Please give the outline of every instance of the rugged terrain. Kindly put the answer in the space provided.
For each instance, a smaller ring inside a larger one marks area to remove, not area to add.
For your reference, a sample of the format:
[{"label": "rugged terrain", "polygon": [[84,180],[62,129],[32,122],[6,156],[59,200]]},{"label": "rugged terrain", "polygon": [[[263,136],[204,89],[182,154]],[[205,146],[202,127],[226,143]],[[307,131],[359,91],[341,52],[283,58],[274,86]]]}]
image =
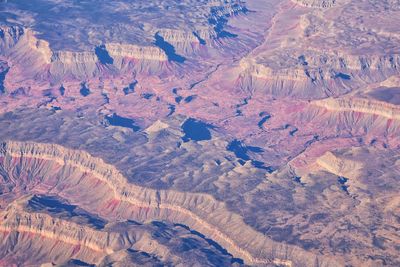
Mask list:
[{"label": "rugged terrain", "polygon": [[400,266],[400,238],[400,182],[400,21],[400,2],[396,0],[304,0],[104,1],[8,0],[0,2],[0,266],[164,266]]}]

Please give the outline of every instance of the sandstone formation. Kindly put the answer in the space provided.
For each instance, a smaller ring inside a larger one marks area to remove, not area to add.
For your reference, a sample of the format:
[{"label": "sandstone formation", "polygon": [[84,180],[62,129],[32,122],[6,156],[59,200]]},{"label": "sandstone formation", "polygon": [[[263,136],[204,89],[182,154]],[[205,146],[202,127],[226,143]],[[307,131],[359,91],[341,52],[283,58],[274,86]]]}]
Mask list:
[{"label": "sandstone formation", "polygon": [[[179,225],[169,225],[159,222],[153,222],[149,224],[141,224],[131,221],[112,223],[108,223],[102,219],[98,219],[84,213],[80,214],[74,211],[75,206],[62,203],[55,199],[39,195],[35,195],[19,199],[9,206],[1,215],[3,219],[0,228],[2,256],[6,255],[1,264],[7,264],[7,258],[13,259],[6,254],[15,254],[16,261],[10,261],[9,264],[26,265],[30,263],[36,265],[37,262],[49,262],[50,266],[66,264],[95,264],[99,266],[106,266],[112,264],[117,266],[143,264],[158,265],[162,262],[170,264],[193,264],[193,260],[202,260],[193,251],[191,258],[185,258],[186,251],[202,246],[208,249],[209,253],[222,258],[221,264],[229,262],[229,256],[219,255],[220,252],[194,233]],[[29,250],[38,253],[31,258],[20,250]],[[211,260],[204,259],[202,263],[206,265],[217,264]],[[81,218],[79,222],[71,222],[65,219],[70,213],[68,219]],[[13,253],[4,253],[11,250]],[[91,221],[97,223],[91,225]],[[61,209],[64,204],[65,210]],[[30,240],[31,235],[34,239]],[[45,244],[41,244],[44,240]]]},{"label": "sandstone formation", "polygon": [[[20,173],[36,173],[42,177],[39,181],[32,180],[17,181],[18,177],[10,177],[11,181],[15,180],[16,185],[22,183],[29,187],[35,183],[39,192],[46,189],[67,199],[80,199],[80,202],[72,202],[86,207],[87,203],[97,207],[106,207],[112,210],[102,211],[106,214],[110,212],[126,218],[144,222],[151,220],[169,220],[187,225],[205,234],[224,246],[230,253],[245,260],[248,264],[270,264],[275,262],[287,265],[306,266],[318,262],[323,265],[328,263],[322,263],[324,260],[315,257],[290,246],[280,248],[280,244],[267,239],[247,226],[240,217],[226,209],[225,205],[206,195],[185,193],[162,190],[153,190],[127,184],[126,179],[113,167],[106,164],[100,159],[92,158],[88,153],[71,151],[55,145],[9,142],[2,145],[2,154],[3,170],[7,172],[11,171],[15,168],[14,164],[18,164],[20,168],[27,165],[23,162],[35,161],[34,165],[43,166],[36,169],[20,169]],[[80,241],[73,238],[68,242],[67,238],[67,232],[73,232],[78,230],[67,230],[66,233],[56,233],[57,239],[77,245],[79,244],[92,250],[108,254],[115,250],[107,246],[97,244],[106,238],[101,235],[91,234],[100,241]],[[9,225],[6,221],[3,231],[31,232],[36,234],[35,225]],[[81,190],[88,192],[89,188],[84,190],[83,186],[96,186],[91,189],[96,189],[96,195],[77,195],[70,190],[68,184],[76,184],[80,185]],[[46,230],[46,226],[38,234],[51,238],[54,231]],[[58,178],[54,180],[53,176],[56,172],[65,172],[65,178]],[[4,185],[10,193],[18,188],[12,189],[13,183]]]},{"label": "sandstone formation", "polygon": [[365,113],[384,117],[388,119],[399,120],[400,118],[400,110],[399,106],[388,103],[367,99],[357,98],[339,98],[335,99],[331,98],[314,102],[315,105],[334,111],[353,112]]},{"label": "sandstone formation", "polygon": [[0,266],[243,266],[400,266],[399,245],[400,109],[400,45],[400,1],[344,0],[239,0],[71,1],[44,0],[0,2]]},{"label": "sandstone formation", "polygon": [[336,4],[337,0],[295,0],[293,1],[299,4],[307,7],[311,7],[326,8],[332,7]]},{"label": "sandstone formation", "polygon": [[141,47],[133,45],[127,45],[111,43],[106,45],[106,49],[112,58],[125,58],[123,57],[141,60],[151,60],[164,61],[169,60],[165,54],[161,49],[154,47]]}]

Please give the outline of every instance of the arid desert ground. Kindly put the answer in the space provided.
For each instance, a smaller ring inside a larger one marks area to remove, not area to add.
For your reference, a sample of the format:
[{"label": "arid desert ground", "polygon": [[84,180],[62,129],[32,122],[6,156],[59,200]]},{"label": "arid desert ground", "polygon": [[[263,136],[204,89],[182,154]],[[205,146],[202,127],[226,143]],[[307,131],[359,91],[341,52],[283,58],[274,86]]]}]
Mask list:
[{"label": "arid desert ground", "polygon": [[0,0],[0,266],[212,266],[357,267],[400,266],[400,0],[83,0]]}]

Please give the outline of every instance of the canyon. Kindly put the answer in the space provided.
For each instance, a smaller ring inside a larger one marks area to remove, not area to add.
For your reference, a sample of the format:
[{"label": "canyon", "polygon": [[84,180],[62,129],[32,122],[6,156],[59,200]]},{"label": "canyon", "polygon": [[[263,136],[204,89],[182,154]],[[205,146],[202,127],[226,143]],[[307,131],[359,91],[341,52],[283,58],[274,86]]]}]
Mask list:
[{"label": "canyon", "polygon": [[400,35],[399,28],[400,2],[396,0],[274,0],[96,1],[17,0],[0,2],[0,266],[322,266],[399,266],[400,236],[400,199],[398,195],[400,167]]}]

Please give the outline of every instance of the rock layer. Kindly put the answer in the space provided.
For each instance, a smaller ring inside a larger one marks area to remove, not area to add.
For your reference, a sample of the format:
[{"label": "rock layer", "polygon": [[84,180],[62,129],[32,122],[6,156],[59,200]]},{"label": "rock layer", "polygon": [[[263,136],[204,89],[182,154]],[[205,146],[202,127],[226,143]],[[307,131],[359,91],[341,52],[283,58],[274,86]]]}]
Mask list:
[{"label": "rock layer", "polygon": [[387,119],[400,120],[400,106],[370,99],[366,99],[354,97],[350,97],[348,98],[333,98],[312,102],[317,106],[325,108],[332,111],[341,112],[355,112],[364,113],[372,115],[376,115],[381,116]]},{"label": "rock layer", "polygon": [[[250,264],[270,264],[278,261],[287,265],[304,266],[318,262],[318,266],[333,265],[333,261],[320,258],[295,247],[277,243],[268,239],[245,224],[241,217],[229,211],[223,203],[217,201],[210,196],[198,194],[159,190],[154,190],[143,188],[127,183],[125,178],[113,167],[104,163],[101,159],[93,158],[85,152],[71,150],[55,145],[28,143],[8,142],[3,144],[2,152],[3,156],[3,168],[10,171],[18,165],[26,171],[35,166],[34,170],[38,173],[42,180],[34,180],[24,182],[29,184],[38,183],[64,196],[68,195],[67,184],[72,183],[76,174],[84,180],[77,181],[80,185],[81,196],[91,200],[91,205],[98,202],[95,206],[103,206],[108,202],[117,204],[113,209],[121,216],[134,216],[136,220],[143,221],[158,219],[171,220],[175,222],[183,223],[205,234],[225,247],[232,254],[243,259]],[[86,195],[84,185],[90,182],[86,176],[90,176],[97,180],[95,188],[96,194],[92,196]],[[59,182],[54,183],[54,178],[49,180],[49,170],[54,176],[54,171],[64,173],[64,179],[56,178]],[[111,192],[105,200],[100,197],[107,192]],[[128,210],[137,210],[133,214],[129,215]],[[126,206],[127,210],[123,211],[122,207]]]},{"label": "rock layer", "polygon": [[[142,224],[132,221],[120,221],[107,223],[103,220],[87,214],[83,211],[76,211],[76,206],[60,202],[56,198],[40,195],[30,195],[16,200],[0,213],[2,220],[0,224],[0,265],[36,265],[47,262],[51,263],[51,266],[67,263],[96,264],[96,266],[109,266],[112,261],[113,266],[130,266],[146,262],[152,265],[158,265],[162,262],[171,265],[192,265],[200,262],[205,265],[227,264],[231,260],[241,264],[240,260],[234,258],[211,243],[207,244],[207,239],[183,225],[173,225],[155,221],[147,224]],[[207,258],[204,253],[208,253],[214,257]],[[31,255],[23,254],[28,250],[33,254]]]},{"label": "rock layer", "polygon": [[293,0],[294,2],[307,7],[311,7],[326,8],[332,7],[336,5],[337,0]]}]

